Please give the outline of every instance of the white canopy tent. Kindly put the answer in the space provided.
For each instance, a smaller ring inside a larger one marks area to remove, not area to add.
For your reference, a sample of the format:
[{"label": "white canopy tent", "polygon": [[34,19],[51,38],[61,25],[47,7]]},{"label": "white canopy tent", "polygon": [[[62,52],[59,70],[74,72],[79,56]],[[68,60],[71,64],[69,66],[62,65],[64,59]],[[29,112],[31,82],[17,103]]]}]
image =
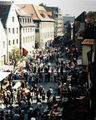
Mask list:
[{"label": "white canopy tent", "polygon": [[11,72],[0,72],[0,81],[1,81],[8,76]]},{"label": "white canopy tent", "polygon": [[1,66],[0,67],[0,71],[3,71],[1,72],[9,70],[12,71],[14,70],[14,66],[12,65],[3,65]]},{"label": "white canopy tent", "polygon": [[2,87],[2,85],[1,81],[7,77],[11,72],[0,72],[0,91]]}]

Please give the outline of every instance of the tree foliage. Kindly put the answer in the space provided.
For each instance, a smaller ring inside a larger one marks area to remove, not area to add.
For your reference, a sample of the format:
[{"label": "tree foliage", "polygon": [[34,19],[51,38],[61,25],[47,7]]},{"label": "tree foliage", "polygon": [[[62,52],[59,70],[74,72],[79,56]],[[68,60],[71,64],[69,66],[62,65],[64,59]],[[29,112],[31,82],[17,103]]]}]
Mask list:
[{"label": "tree foliage", "polygon": [[14,47],[10,53],[9,55],[9,59],[12,63],[12,64],[16,65],[18,62],[22,57],[20,53],[20,49],[15,47]]}]

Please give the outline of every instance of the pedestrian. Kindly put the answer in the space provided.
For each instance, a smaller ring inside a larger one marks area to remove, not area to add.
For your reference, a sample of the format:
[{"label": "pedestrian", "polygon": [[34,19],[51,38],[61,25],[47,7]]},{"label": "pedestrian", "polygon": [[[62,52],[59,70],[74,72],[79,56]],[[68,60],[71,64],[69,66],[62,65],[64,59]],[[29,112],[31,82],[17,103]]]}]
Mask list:
[{"label": "pedestrian", "polygon": [[39,89],[40,95],[41,96],[42,96],[42,92],[43,88],[41,85]]},{"label": "pedestrian", "polygon": [[38,93],[36,96],[37,103],[42,101],[40,99],[38,96]]},{"label": "pedestrian", "polygon": [[42,99],[44,102],[45,98],[45,92],[43,92],[42,95]]},{"label": "pedestrian", "polygon": [[51,95],[51,91],[49,89],[47,92],[47,102],[49,100]]},{"label": "pedestrian", "polygon": [[7,91],[7,98],[9,105],[11,102],[11,92],[9,91]]},{"label": "pedestrian", "polygon": [[22,100],[21,95],[20,91],[18,91],[17,96],[17,98],[19,106],[21,106],[21,98]]},{"label": "pedestrian", "polygon": [[45,98],[45,89],[43,87],[42,94],[42,99],[44,102]]},{"label": "pedestrian", "polygon": [[6,106],[7,109],[8,107],[9,100],[7,96],[4,97],[4,102]]},{"label": "pedestrian", "polygon": [[53,103],[56,103],[56,94],[54,94],[53,97]]},{"label": "pedestrian", "polygon": [[52,87],[49,88],[50,92],[51,97],[53,93],[53,91]]},{"label": "pedestrian", "polygon": [[47,79],[48,77],[48,82],[50,82],[50,73],[48,71]]},{"label": "pedestrian", "polygon": [[24,88],[25,88],[25,83],[23,79],[21,82],[21,87]]},{"label": "pedestrian", "polygon": [[33,100],[33,95],[34,91],[32,85],[30,89],[31,95],[31,103]]},{"label": "pedestrian", "polygon": [[27,100],[29,107],[31,104],[30,102],[31,98],[31,93],[29,91],[27,94]]}]

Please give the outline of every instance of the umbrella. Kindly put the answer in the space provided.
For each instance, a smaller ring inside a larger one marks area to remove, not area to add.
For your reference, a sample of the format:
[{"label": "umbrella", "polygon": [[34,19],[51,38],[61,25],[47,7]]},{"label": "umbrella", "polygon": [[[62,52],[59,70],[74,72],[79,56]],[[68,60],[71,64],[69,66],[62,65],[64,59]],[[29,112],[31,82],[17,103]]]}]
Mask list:
[{"label": "umbrella", "polygon": [[36,118],[32,117],[31,120],[36,120]]},{"label": "umbrella", "polygon": [[21,87],[21,82],[17,82],[15,85],[14,87],[13,85],[13,89],[17,89],[17,88]]},{"label": "umbrella", "polygon": [[24,70],[21,71],[24,72],[24,73],[28,71],[24,69]]}]

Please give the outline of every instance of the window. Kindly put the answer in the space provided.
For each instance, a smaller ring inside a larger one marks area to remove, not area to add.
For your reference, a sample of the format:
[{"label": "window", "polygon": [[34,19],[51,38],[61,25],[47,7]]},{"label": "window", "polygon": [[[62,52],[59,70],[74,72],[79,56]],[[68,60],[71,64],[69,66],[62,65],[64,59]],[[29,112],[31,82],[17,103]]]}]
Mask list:
[{"label": "window", "polygon": [[30,23],[30,19],[28,19],[28,23]]},{"label": "window", "polygon": [[32,35],[31,37],[31,43],[32,41]]},{"label": "window", "polygon": [[33,27],[33,32],[35,32],[35,29]]},{"label": "window", "polygon": [[30,31],[28,27],[28,33]]},{"label": "window", "polygon": [[25,22],[26,24],[27,20],[25,17]]},{"label": "window", "polygon": [[34,38],[35,38],[33,35],[33,40],[34,42]]},{"label": "window", "polygon": [[27,29],[26,27],[26,31],[27,33]]},{"label": "window", "polygon": [[25,38],[23,36],[23,43],[25,43]]},{"label": "window", "polygon": [[24,34],[25,30],[23,27],[23,32]]},{"label": "window", "polygon": [[16,43],[18,44],[18,39],[16,39]]},{"label": "window", "polygon": [[39,23],[36,23],[36,28],[39,28]]},{"label": "window", "polygon": [[29,35],[29,42],[31,42],[31,39]]},{"label": "window", "polygon": [[32,30],[30,26],[30,28],[30,33]]},{"label": "window", "polygon": [[27,38],[27,42],[30,42],[28,40],[28,36]]},{"label": "window", "polygon": [[30,18],[30,22],[31,24],[31,20]]},{"label": "window", "polygon": [[5,48],[5,41],[3,41],[3,48]]},{"label": "window", "polygon": [[16,28],[16,33],[18,33],[18,28]]},{"label": "window", "polygon": [[44,19],[46,17],[45,14],[40,14]]},{"label": "window", "polygon": [[11,45],[11,41],[9,39],[9,47]]},{"label": "window", "polygon": [[25,20],[23,17],[23,22],[24,24]]},{"label": "window", "polygon": [[26,44],[27,42],[27,36],[26,38]]},{"label": "window", "polygon": [[31,41],[31,35],[30,37],[30,43]]},{"label": "window", "polygon": [[19,18],[19,21],[22,22],[22,20],[23,19]]},{"label": "window", "polygon": [[11,29],[9,27],[9,33],[11,33]]},{"label": "window", "polygon": [[30,42],[30,37],[28,37],[28,42]]},{"label": "window", "polygon": [[14,22],[14,17],[12,17],[12,22]]},{"label": "window", "polygon": [[13,46],[15,44],[15,40],[13,40]]},{"label": "window", "polygon": [[13,35],[15,33],[15,29],[13,27],[12,31]]},{"label": "window", "polygon": [[32,37],[32,42],[33,40],[33,35]]}]

